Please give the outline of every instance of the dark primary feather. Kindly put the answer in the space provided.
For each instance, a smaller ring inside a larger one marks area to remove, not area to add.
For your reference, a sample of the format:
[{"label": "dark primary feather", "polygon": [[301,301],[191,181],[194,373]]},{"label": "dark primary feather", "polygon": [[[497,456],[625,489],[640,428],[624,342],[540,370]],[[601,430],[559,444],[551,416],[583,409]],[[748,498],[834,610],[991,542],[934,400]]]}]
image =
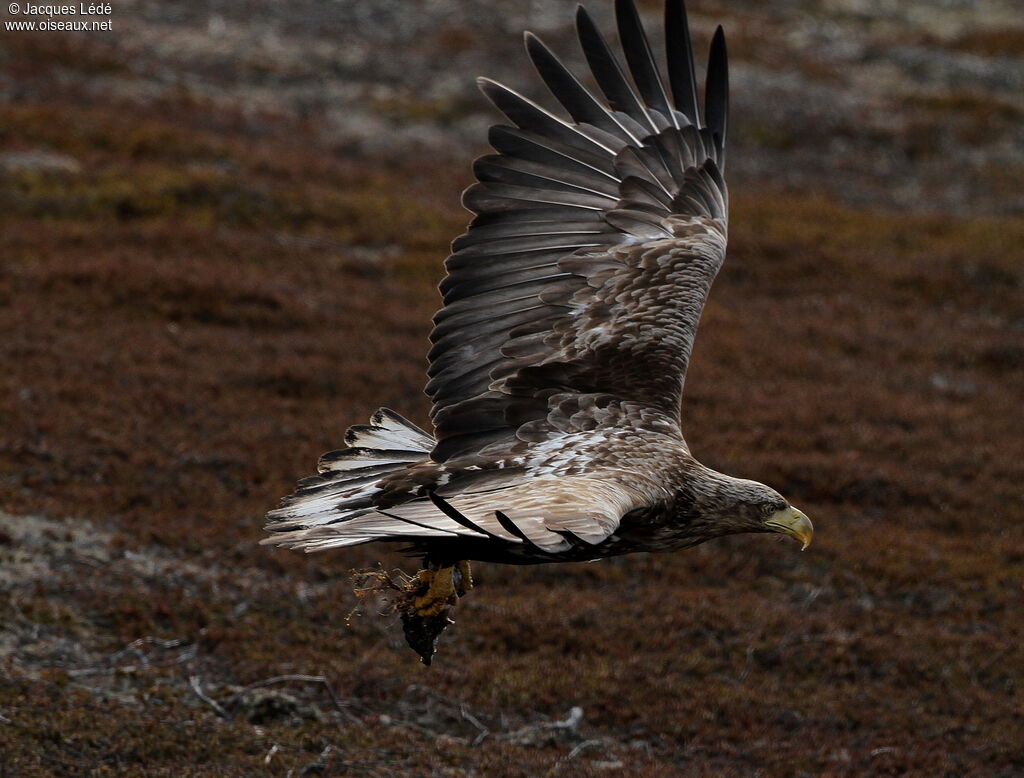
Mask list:
[{"label": "dark primary feather", "polygon": [[656,109],[674,122],[671,107],[641,21],[633,0],[616,0],[615,11],[620,38],[630,71],[643,99],[647,105]]},{"label": "dark primary feather", "polygon": [[510,89],[489,79],[481,78],[477,80],[482,91],[496,107],[520,128],[532,131],[572,148],[593,154],[607,153],[612,149],[592,139],[577,127],[566,123],[550,112]]},{"label": "dark primary feather", "polygon": [[705,93],[705,115],[708,126],[714,134],[719,156],[719,167],[724,170],[724,151],[727,131],[728,113],[728,75],[727,52],[723,28],[718,26],[713,38],[710,50]]},{"label": "dark primary feather", "polygon": [[624,125],[616,121],[611,111],[596,99],[537,37],[531,33],[525,33],[526,48],[538,72],[553,94],[562,104],[578,124],[587,123],[630,142],[640,142],[640,138],[631,134]]},{"label": "dark primary feather", "polygon": [[690,122],[698,126],[701,124],[699,112],[693,55],[690,39],[687,15],[684,3],[670,1],[665,4],[665,27],[667,60],[670,83],[674,102],[677,109],[685,115]]},{"label": "dark primary feather", "polygon": [[655,132],[659,129],[627,80],[619,64],[600,31],[583,6],[578,6],[576,19],[578,36],[593,76],[613,109],[624,113]]}]

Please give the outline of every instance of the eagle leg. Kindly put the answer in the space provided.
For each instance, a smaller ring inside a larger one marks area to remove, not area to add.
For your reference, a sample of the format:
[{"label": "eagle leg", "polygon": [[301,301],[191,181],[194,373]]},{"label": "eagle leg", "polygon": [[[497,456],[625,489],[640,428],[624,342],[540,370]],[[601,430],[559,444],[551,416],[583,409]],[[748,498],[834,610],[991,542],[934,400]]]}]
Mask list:
[{"label": "eagle leg", "polygon": [[430,665],[439,636],[449,624],[454,623],[450,616],[451,610],[472,587],[472,579],[468,561],[464,560],[449,566],[427,565],[410,581],[398,605],[407,642],[420,657],[423,664]]}]

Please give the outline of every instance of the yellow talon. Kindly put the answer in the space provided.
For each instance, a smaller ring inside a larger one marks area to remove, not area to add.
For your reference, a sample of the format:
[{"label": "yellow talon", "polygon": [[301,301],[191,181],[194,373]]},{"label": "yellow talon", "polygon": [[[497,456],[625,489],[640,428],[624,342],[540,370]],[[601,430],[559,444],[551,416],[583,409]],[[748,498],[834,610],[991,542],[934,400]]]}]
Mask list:
[{"label": "yellow talon", "polygon": [[467,592],[473,588],[473,580],[470,565],[468,560],[464,560],[456,563],[455,569],[457,572],[456,579],[455,590],[459,597],[463,597]]}]

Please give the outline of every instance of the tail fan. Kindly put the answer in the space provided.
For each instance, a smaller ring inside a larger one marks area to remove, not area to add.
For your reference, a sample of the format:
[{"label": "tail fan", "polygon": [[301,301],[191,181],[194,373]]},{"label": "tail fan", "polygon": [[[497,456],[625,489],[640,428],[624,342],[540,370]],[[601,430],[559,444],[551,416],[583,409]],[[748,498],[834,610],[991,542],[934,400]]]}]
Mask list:
[{"label": "tail fan", "polygon": [[[435,442],[433,437],[394,411],[383,407],[373,415],[369,425],[351,426],[344,437],[348,447],[323,454],[318,463],[319,475],[300,481],[295,492],[284,499],[278,507],[267,514],[267,530],[274,533],[305,529],[349,520],[373,511],[373,497],[378,491],[377,483],[384,477],[428,458]],[[271,535],[263,543],[276,543],[279,539]]]}]

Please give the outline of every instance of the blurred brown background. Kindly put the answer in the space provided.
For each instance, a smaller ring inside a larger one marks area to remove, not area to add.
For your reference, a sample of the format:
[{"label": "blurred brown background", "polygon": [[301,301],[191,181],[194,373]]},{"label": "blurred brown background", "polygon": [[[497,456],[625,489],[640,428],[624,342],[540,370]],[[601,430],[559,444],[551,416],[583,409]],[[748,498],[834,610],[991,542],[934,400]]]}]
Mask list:
[{"label": "blurred brown background", "polygon": [[[1023,774],[1024,472],[1024,25],[1017,0],[692,0],[688,5],[701,59],[715,23],[726,26],[732,65],[730,256],[707,307],[688,381],[684,427],[695,453],[711,466],[773,484],[816,520],[817,544],[806,553],[770,537],[736,537],[678,554],[524,569],[484,566],[430,670],[404,645],[398,620],[352,594],[349,568],[413,564],[373,546],[313,558],[257,547],[263,515],[354,424],[384,404],[424,424],[426,344],[446,247],[469,219],[457,202],[494,115],[471,81],[484,73],[543,99],[521,51],[520,30],[531,28],[577,65],[570,1],[115,2],[110,32],[0,32],[0,662],[0,775],[725,776],[1010,776]],[[610,32],[610,2],[587,3]],[[660,50],[656,3],[643,3]]]}]

